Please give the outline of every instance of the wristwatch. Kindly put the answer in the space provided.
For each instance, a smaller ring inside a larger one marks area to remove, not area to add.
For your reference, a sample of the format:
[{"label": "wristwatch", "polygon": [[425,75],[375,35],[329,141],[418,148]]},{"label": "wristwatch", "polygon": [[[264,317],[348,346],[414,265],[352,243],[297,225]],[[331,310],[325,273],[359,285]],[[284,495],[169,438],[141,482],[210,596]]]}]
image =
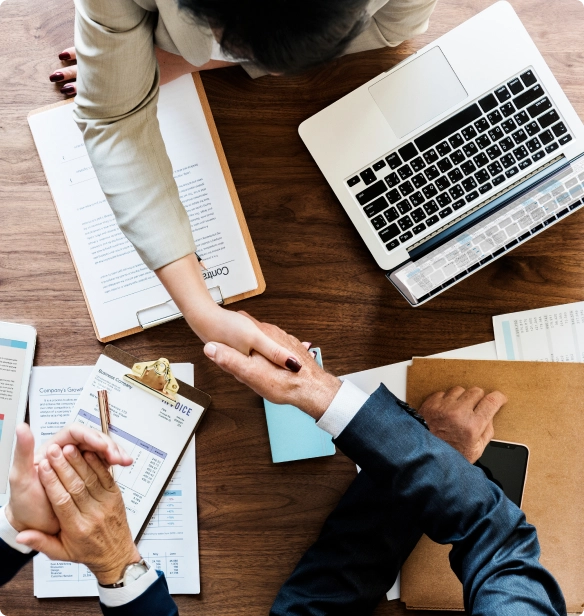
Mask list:
[{"label": "wristwatch", "polygon": [[128,564],[125,568],[121,579],[115,583],[101,586],[104,588],[117,588],[126,587],[141,577],[149,571],[150,566],[143,558],[141,560],[135,563]]}]

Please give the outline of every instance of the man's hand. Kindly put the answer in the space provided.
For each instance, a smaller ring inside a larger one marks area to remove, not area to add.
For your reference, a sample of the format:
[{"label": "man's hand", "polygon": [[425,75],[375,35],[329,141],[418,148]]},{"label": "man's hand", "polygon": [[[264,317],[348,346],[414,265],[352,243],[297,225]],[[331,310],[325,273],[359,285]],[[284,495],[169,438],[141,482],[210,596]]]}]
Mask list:
[{"label": "man's hand", "polygon": [[341,382],[335,377],[327,373],[319,366],[303,344],[274,325],[259,322],[243,312],[240,313],[252,321],[266,336],[291,352],[302,364],[302,369],[298,374],[279,367],[255,351],[249,355],[243,354],[227,345],[216,342],[208,342],[204,348],[205,354],[224,370],[265,398],[276,404],[290,404],[296,406],[317,420],[323,415],[341,386]]},{"label": "man's hand", "polygon": [[479,459],[487,445],[494,436],[493,418],[499,410],[507,401],[506,396],[497,390],[486,395],[482,389],[475,387],[467,390],[458,386],[444,392],[438,392],[433,394],[426,399],[418,411],[425,419],[432,433],[442,439],[460,452],[469,462],[473,463]]},{"label": "man's hand", "polygon": [[35,530],[26,530],[17,536],[17,541],[45,554],[51,559],[83,563],[92,571],[102,585],[115,583],[122,577],[124,569],[128,564],[139,561],[141,557],[133,541],[127,522],[125,508],[120,490],[108,471],[107,466],[92,452],[81,453],[75,446],[67,445],[63,449],[54,443],[48,449],[47,458],[39,463],[39,477],[60,524],[61,531],[55,536]]}]

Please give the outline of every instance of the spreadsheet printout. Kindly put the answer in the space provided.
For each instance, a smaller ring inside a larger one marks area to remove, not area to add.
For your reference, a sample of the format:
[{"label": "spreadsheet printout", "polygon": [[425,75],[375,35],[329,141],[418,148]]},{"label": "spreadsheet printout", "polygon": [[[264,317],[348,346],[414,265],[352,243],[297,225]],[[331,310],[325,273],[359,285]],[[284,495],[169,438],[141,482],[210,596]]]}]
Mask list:
[{"label": "spreadsheet printout", "polygon": [[584,301],[567,304],[495,316],[493,322],[498,359],[504,360],[542,361],[555,362],[584,362]]},{"label": "spreadsheet printout", "polygon": [[[200,592],[196,489],[196,464],[195,443],[193,439],[170,482],[138,545],[141,554],[151,565],[165,573],[171,594],[196,594]],[[81,392],[92,371],[91,365],[70,367],[35,367],[31,378],[30,391],[30,420],[37,447],[45,441],[66,424]],[[40,553],[34,559],[34,593],[38,598],[84,596],[98,596],[95,577],[84,565],[50,560]],[[193,385],[193,364],[172,364],[173,375],[189,384]]]}]

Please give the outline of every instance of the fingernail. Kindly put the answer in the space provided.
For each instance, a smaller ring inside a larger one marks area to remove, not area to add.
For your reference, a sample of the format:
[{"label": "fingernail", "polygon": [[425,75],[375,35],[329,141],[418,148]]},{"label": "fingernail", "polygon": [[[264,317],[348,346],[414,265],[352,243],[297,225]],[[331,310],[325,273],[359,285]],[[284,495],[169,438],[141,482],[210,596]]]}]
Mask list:
[{"label": "fingernail", "polygon": [[51,82],[55,83],[64,80],[64,74],[61,72],[56,72],[52,74],[51,74],[49,78]]},{"label": "fingernail", "polygon": [[55,458],[59,458],[61,454],[61,452],[60,448],[56,445],[55,445],[51,447],[48,453],[53,457]]},{"label": "fingernail", "polygon": [[285,364],[287,368],[291,371],[296,373],[300,371],[302,367],[302,366],[295,358],[291,357],[287,359]]},{"label": "fingernail", "polygon": [[204,348],[204,351],[207,357],[211,358],[209,359],[214,359],[217,349],[216,345],[212,343],[207,343]]},{"label": "fingernail", "polygon": [[71,94],[75,93],[75,86],[71,85],[67,85],[62,88],[61,88],[60,92],[64,94]]},{"label": "fingernail", "polygon": [[68,455],[72,458],[76,458],[78,455],[77,449],[76,447],[72,447],[72,448],[68,453]]},{"label": "fingernail", "polygon": [[58,55],[60,60],[65,61],[71,60],[71,56],[69,52],[63,52]]}]

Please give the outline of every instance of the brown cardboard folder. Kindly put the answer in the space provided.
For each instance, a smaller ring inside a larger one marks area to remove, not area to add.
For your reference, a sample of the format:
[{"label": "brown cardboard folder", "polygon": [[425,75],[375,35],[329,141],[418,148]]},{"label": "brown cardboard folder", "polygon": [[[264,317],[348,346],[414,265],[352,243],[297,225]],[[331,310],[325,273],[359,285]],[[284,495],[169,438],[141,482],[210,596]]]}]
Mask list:
[{"label": "brown cardboard folder", "polygon": [[[433,359],[414,359],[407,378],[407,402],[417,409],[429,394],[458,385],[464,387],[479,386],[487,392],[497,389],[506,394],[508,402],[497,415],[494,422],[497,439],[523,443],[530,448],[529,467],[522,506],[528,521],[537,528],[541,549],[541,562],[557,579],[565,595],[568,611],[580,614],[584,607],[584,424],[584,364],[505,361],[480,361]],[[437,545],[424,536],[403,567],[401,581],[401,598],[409,609],[463,610],[462,586],[450,569],[448,558],[450,547]]]}]

